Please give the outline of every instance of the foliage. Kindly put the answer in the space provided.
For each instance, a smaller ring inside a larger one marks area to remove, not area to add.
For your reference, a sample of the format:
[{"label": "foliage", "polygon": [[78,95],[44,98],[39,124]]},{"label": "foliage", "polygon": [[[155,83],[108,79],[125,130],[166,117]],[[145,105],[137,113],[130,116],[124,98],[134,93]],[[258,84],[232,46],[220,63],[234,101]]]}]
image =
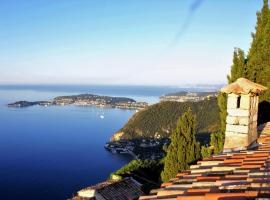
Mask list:
[{"label": "foliage", "polygon": [[227,109],[227,98],[226,94],[220,93],[218,96],[219,115],[220,119],[220,129],[218,133],[213,133],[212,132],[210,141],[211,147],[212,149],[213,147],[213,151],[208,150],[208,152],[214,152],[215,154],[220,153],[223,149],[224,142],[225,136],[226,123]]},{"label": "foliage", "polygon": [[173,132],[171,138],[171,142],[167,150],[167,154],[164,160],[164,169],[161,174],[162,179],[164,182],[176,176],[176,174],[180,171],[188,169],[190,164],[196,161],[200,158],[200,146],[195,137],[196,131],[196,121],[195,117],[192,113],[191,109],[187,109],[189,110],[183,114],[178,120],[176,128]]},{"label": "foliage", "polygon": [[163,168],[163,163],[158,161],[148,160],[132,160],[121,168],[110,175],[109,179],[113,179],[116,177],[120,178],[131,177],[143,184],[143,188],[144,192],[148,193],[151,189],[159,187],[161,182],[160,179],[160,175]]},{"label": "foliage", "polygon": [[[255,30],[255,33],[252,34],[252,41],[251,46],[247,55],[240,49],[235,49],[234,53],[233,64],[231,70],[231,74],[228,79],[229,84],[234,81],[238,78],[243,77],[247,78],[255,82],[263,85],[269,88],[270,84],[270,12],[268,4],[268,0],[264,0],[264,5],[260,12],[257,12],[257,22]],[[259,120],[258,118],[259,123],[265,122],[268,118],[269,113],[265,113],[263,109],[260,109],[261,113],[259,113]],[[270,102],[270,93],[269,89],[266,93],[260,96],[260,102]]]},{"label": "foliage", "polygon": [[161,137],[170,137],[172,131],[176,126],[177,121],[182,114],[190,107],[197,116],[198,124],[198,133],[208,133],[218,131],[220,122],[219,123],[218,107],[216,98],[209,98],[211,99],[198,102],[163,102],[155,104],[135,114],[128,122],[119,132],[124,132],[122,139],[147,138],[153,138],[158,135]]},{"label": "foliage", "polygon": [[215,147],[213,148],[214,152],[212,153],[216,154],[218,154],[223,150],[224,138],[224,134],[223,134],[219,132],[215,133],[212,133],[211,136],[211,141],[210,143],[211,147]]},{"label": "foliage", "polygon": [[270,62],[270,13],[268,4],[268,0],[264,0],[264,4],[262,9],[261,11],[257,13],[257,22],[256,26],[255,33],[252,34],[252,41],[247,58],[248,60],[247,64],[249,73],[248,76],[251,80],[261,84],[266,85],[270,82],[270,74],[265,72],[269,72]]},{"label": "foliage", "polygon": [[[248,55],[245,55],[244,51],[238,48],[235,48],[233,56],[233,64],[231,67],[231,74],[227,76],[229,84],[241,77],[247,78],[255,82],[267,86],[269,89],[270,83],[270,12],[268,4],[268,0],[264,0],[264,4],[262,10],[257,13],[257,20],[256,31],[252,35],[252,41],[251,46],[249,50]],[[221,146],[224,140],[225,129],[226,121],[226,101],[227,99],[225,94],[220,94],[218,98],[218,103],[220,110],[220,123],[221,121],[220,130],[220,136],[218,136],[218,132],[211,137],[211,142],[214,147],[214,152],[218,153],[222,150]],[[258,118],[258,123],[263,123],[269,120],[269,114],[268,110],[270,109],[270,91],[268,90],[265,94],[260,97],[259,113]]]},{"label": "foliage", "polygon": [[213,153],[212,154],[212,149],[208,147],[204,146],[202,146],[201,149],[201,154],[202,158],[206,158],[211,156]]},{"label": "foliage", "polygon": [[229,75],[227,76],[228,82],[229,83],[231,83],[235,81],[240,77],[246,77],[247,75],[247,69],[246,65],[247,61],[244,51],[238,48],[235,48],[233,55],[233,65],[231,67],[231,73],[230,77]]},{"label": "foliage", "polygon": [[220,129],[221,133],[225,133],[226,125],[227,109],[227,95],[223,93],[220,93],[218,97],[219,114],[220,120]]}]

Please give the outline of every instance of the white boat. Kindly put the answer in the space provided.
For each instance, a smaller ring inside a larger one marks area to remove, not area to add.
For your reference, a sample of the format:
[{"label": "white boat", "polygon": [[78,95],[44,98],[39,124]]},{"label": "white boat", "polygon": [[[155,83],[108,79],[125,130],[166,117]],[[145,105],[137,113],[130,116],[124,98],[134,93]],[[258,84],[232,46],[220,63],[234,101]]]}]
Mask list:
[{"label": "white boat", "polygon": [[104,115],[100,115],[100,118],[103,119],[104,119]]}]

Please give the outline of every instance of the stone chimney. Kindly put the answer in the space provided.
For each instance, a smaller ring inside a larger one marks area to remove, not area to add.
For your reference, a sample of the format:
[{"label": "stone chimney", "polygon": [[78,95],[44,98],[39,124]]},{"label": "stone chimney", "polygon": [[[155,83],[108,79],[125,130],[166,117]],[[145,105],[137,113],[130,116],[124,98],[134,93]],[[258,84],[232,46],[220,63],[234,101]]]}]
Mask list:
[{"label": "stone chimney", "polygon": [[259,95],[268,88],[244,78],[240,78],[236,80],[236,81],[221,89],[221,92],[228,94],[227,105],[227,110],[226,127],[224,148],[224,152],[228,152],[238,150],[246,149],[258,138],[257,131],[258,103],[259,105]]}]

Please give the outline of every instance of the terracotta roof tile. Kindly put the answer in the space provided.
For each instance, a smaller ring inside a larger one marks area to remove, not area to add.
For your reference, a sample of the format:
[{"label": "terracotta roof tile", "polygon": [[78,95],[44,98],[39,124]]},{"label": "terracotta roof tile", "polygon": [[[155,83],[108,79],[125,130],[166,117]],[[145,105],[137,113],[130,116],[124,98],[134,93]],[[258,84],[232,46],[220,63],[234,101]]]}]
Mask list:
[{"label": "terracotta roof tile", "polygon": [[[150,196],[147,200],[154,200],[158,199],[169,200],[232,200],[261,199],[270,198],[270,123],[266,123],[260,130],[261,134],[258,140],[259,146],[251,150],[245,150],[237,152],[225,153],[205,159],[200,161],[189,170],[178,174],[176,178],[167,183],[163,183],[160,191],[155,195]],[[147,196],[139,198],[142,200],[148,197]]]},{"label": "terracotta roof tile", "polygon": [[[125,178],[125,179],[118,181],[106,181],[102,183],[86,188],[80,191],[95,190],[95,194],[96,193],[105,200],[133,200],[138,199],[139,196],[144,194],[143,193],[141,189],[141,185],[131,178]],[[73,200],[81,200],[88,199],[86,200],[94,199],[96,198],[80,197],[78,194],[78,196],[72,199]]]},{"label": "terracotta roof tile", "polygon": [[226,86],[221,89],[221,92],[226,93],[244,94],[254,93],[255,94],[259,94],[267,90],[267,87],[264,86],[253,82],[247,79],[243,78],[239,78],[234,82]]},{"label": "terracotta roof tile", "polygon": [[214,181],[222,179],[222,177],[220,176],[199,176],[198,178],[197,176],[197,181]]}]

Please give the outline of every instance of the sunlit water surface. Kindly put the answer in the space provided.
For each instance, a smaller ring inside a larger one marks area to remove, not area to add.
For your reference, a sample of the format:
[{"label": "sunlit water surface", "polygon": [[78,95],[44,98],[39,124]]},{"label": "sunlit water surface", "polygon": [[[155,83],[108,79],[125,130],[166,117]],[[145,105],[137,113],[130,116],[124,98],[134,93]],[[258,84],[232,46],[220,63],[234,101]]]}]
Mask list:
[{"label": "sunlit water surface", "polygon": [[[82,188],[107,179],[111,172],[115,171],[128,162],[131,158],[127,156],[112,154],[104,149],[104,145],[114,133],[122,127],[135,112],[131,110],[111,109],[104,109],[92,107],[66,106],[58,106],[44,107],[36,106],[25,108],[8,108],[5,104],[19,100],[48,100],[60,95],[67,95],[85,93],[89,93],[118,96],[124,96],[134,98],[140,101],[147,101],[151,103],[157,102],[159,96],[169,92],[179,91],[179,88],[123,87],[113,87],[95,86],[91,87],[69,86],[64,87],[42,86],[14,86],[0,87],[0,199],[11,200],[17,199],[38,200],[56,200],[66,199],[70,197]],[[100,117],[102,114],[104,118]]]}]

